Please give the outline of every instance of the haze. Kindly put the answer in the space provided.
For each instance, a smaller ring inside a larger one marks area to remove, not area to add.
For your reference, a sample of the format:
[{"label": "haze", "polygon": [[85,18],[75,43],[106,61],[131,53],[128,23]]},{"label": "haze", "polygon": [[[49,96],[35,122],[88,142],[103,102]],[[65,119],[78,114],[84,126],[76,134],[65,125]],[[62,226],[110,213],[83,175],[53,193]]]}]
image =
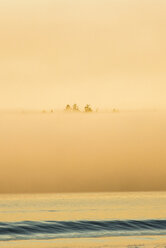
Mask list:
[{"label": "haze", "polygon": [[166,155],[165,151],[166,143],[166,112],[137,112],[107,113],[90,113],[92,114],[79,113],[75,114],[59,113],[49,114],[1,114],[0,117],[1,126],[0,131],[0,141],[1,153],[0,160],[1,170],[0,177],[0,193],[33,192],[49,192],[116,191],[151,190],[166,190],[166,183],[165,179],[166,175]]},{"label": "haze", "polygon": [[[0,7],[0,149],[0,193],[37,192],[119,191],[146,190],[166,190],[165,178],[166,174],[166,157],[165,153],[166,141],[166,39],[166,0],[37,0],[0,0]],[[99,108],[99,112],[88,114],[83,113],[73,114],[66,114],[62,111],[57,111],[53,113],[41,114],[42,110],[63,110],[66,105],[77,103],[81,108],[90,103],[94,109]],[[120,110],[119,114],[106,111],[115,108]]]},{"label": "haze", "polygon": [[1,35],[0,56],[0,108],[28,108],[32,109],[53,108],[61,108],[68,103],[77,103],[81,105],[88,103],[103,108],[117,107],[125,109],[129,108],[165,108],[166,76],[166,2],[162,0],[73,0],[24,0],[0,0],[0,31]]}]

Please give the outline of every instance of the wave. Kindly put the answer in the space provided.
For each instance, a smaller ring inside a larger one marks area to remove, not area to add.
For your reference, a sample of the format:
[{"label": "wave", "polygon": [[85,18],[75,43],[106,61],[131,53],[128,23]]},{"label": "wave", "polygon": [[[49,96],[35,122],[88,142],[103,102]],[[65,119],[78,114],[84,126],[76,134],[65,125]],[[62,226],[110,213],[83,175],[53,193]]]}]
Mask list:
[{"label": "wave", "polygon": [[123,220],[101,221],[91,221],[86,220],[82,221],[33,221],[11,222],[0,222],[0,241],[16,240],[37,239],[45,239],[68,238],[104,237],[109,236],[122,236],[155,235],[166,235],[166,220]]}]

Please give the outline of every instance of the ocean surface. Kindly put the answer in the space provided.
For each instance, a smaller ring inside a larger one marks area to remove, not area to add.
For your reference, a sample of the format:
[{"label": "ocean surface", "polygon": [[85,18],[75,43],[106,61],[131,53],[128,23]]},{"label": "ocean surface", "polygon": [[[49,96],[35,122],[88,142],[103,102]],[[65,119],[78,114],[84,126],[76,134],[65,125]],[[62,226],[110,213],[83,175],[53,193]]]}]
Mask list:
[{"label": "ocean surface", "polygon": [[27,247],[43,247],[47,248],[54,247],[113,247],[166,247],[166,192],[131,192],[129,193],[96,193],[40,194],[22,194],[0,195],[0,247],[10,247],[14,248]]}]

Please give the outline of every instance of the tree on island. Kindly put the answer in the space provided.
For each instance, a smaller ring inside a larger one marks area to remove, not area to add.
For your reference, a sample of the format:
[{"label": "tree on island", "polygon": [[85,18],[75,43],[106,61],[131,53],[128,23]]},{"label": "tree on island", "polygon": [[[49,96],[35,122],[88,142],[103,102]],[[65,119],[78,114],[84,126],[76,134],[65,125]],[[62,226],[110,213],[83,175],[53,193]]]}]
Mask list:
[{"label": "tree on island", "polygon": [[89,104],[87,104],[84,109],[85,109],[85,112],[92,112],[92,109]]},{"label": "tree on island", "polygon": [[75,105],[74,103],[73,107],[73,111],[79,111],[79,108],[76,103]]},{"label": "tree on island", "polygon": [[70,105],[68,103],[65,108],[66,111],[71,111],[72,109]]}]

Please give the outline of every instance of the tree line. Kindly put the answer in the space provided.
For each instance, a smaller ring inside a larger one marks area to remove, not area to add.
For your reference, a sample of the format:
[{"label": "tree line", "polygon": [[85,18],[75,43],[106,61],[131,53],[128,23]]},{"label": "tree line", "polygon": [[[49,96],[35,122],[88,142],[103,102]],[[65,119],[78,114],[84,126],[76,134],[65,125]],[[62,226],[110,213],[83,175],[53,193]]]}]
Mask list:
[{"label": "tree line", "polygon": [[[70,112],[81,112],[77,104],[73,104],[73,106],[70,106],[68,103],[65,108],[65,111]],[[88,104],[86,104],[84,108],[84,112],[93,112],[93,111],[90,105]]]}]

